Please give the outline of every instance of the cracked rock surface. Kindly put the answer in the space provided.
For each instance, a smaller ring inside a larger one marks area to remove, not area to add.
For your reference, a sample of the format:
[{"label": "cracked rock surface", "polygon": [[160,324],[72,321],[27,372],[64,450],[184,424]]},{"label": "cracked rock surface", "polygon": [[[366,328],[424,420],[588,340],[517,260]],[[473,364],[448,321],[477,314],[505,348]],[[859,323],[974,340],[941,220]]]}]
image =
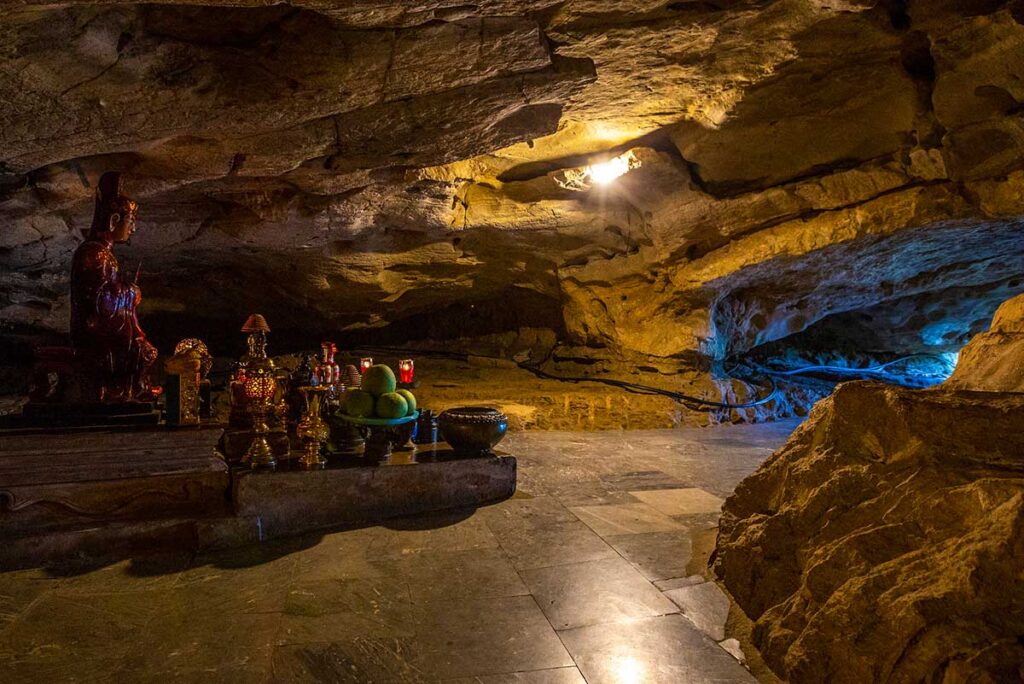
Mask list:
[{"label": "cracked rock surface", "polygon": [[[779,1],[713,4],[642,0],[341,2],[337,0],[231,1],[167,0],[158,3],[15,0],[0,17],[0,320],[6,333],[66,330],[69,258],[88,227],[94,184],[102,170],[121,169],[141,206],[140,231],[120,253],[130,268],[142,262],[142,323],[164,349],[186,334],[223,340],[255,309],[309,347],[323,334],[389,343],[503,336],[505,348],[545,355],[554,339],[580,357],[647,359],[648,365],[721,359],[818,327],[878,352],[951,351],[985,328],[998,302],[1024,289],[1024,118],[1024,12],[1017,3]],[[629,152],[636,166],[609,186],[564,183],[598,156]]]}]

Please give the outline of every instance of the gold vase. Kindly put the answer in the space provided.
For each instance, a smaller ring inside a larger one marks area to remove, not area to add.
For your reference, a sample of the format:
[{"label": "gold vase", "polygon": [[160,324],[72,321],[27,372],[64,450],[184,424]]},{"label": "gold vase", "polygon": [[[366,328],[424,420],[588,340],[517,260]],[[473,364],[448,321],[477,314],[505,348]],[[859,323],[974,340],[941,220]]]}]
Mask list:
[{"label": "gold vase", "polygon": [[249,411],[253,417],[254,438],[243,458],[243,462],[247,462],[252,469],[275,469],[277,462],[267,438],[269,427],[267,422],[274,407],[273,401],[277,391],[277,381],[274,375],[272,363],[267,360],[263,363],[254,363],[247,370],[244,387]]},{"label": "gold vase", "polygon": [[299,463],[302,467],[311,469],[324,467],[327,462],[321,453],[321,444],[328,439],[330,432],[328,425],[322,419],[321,410],[328,391],[327,387],[304,386],[299,388],[305,399],[306,409],[296,428],[296,434],[304,442],[304,453],[299,459]]},{"label": "gold vase", "polygon": [[273,469],[277,467],[277,462],[266,436],[270,432],[267,423],[267,415],[270,409],[269,402],[262,400],[250,401],[249,408],[253,416],[254,437],[242,460],[244,464],[248,463],[252,469]]}]

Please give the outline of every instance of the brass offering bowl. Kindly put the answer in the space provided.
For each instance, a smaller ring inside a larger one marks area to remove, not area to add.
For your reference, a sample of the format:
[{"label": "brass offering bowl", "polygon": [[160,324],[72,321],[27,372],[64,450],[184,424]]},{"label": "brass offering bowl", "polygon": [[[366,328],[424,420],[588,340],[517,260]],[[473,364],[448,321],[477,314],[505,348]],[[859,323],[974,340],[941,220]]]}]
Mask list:
[{"label": "brass offering bowl", "polygon": [[508,429],[508,417],[495,408],[480,406],[467,406],[449,409],[442,412],[438,419],[438,427],[445,441],[457,452],[467,454],[488,454],[495,445],[502,440]]}]

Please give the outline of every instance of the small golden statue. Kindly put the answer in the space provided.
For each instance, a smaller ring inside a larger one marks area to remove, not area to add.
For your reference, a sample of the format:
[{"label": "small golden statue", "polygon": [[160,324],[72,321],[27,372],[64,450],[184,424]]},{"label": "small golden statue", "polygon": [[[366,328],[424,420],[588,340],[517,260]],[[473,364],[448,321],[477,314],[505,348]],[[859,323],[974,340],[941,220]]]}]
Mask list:
[{"label": "small golden statue", "polygon": [[174,350],[175,355],[193,352],[197,355],[200,361],[200,379],[205,380],[213,365],[213,359],[206,344],[200,339],[196,338],[185,338],[178,342]]},{"label": "small golden statue", "polygon": [[306,400],[306,410],[296,428],[296,434],[304,443],[304,454],[300,457],[299,462],[304,468],[314,469],[324,467],[327,462],[321,453],[321,444],[330,437],[330,427],[322,420],[321,411],[328,394],[329,388],[322,386],[305,386],[299,388]]}]

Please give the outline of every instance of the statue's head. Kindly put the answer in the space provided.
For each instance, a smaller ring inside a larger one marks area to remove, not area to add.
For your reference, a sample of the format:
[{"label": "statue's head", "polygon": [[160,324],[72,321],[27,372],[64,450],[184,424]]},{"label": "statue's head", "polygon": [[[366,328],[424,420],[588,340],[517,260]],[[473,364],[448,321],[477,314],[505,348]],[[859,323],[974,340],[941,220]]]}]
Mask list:
[{"label": "statue's head", "polygon": [[102,237],[113,242],[126,242],[134,232],[138,206],[136,202],[122,193],[121,184],[121,174],[117,172],[106,172],[101,177],[97,186],[95,211],[90,234],[95,237]]}]

